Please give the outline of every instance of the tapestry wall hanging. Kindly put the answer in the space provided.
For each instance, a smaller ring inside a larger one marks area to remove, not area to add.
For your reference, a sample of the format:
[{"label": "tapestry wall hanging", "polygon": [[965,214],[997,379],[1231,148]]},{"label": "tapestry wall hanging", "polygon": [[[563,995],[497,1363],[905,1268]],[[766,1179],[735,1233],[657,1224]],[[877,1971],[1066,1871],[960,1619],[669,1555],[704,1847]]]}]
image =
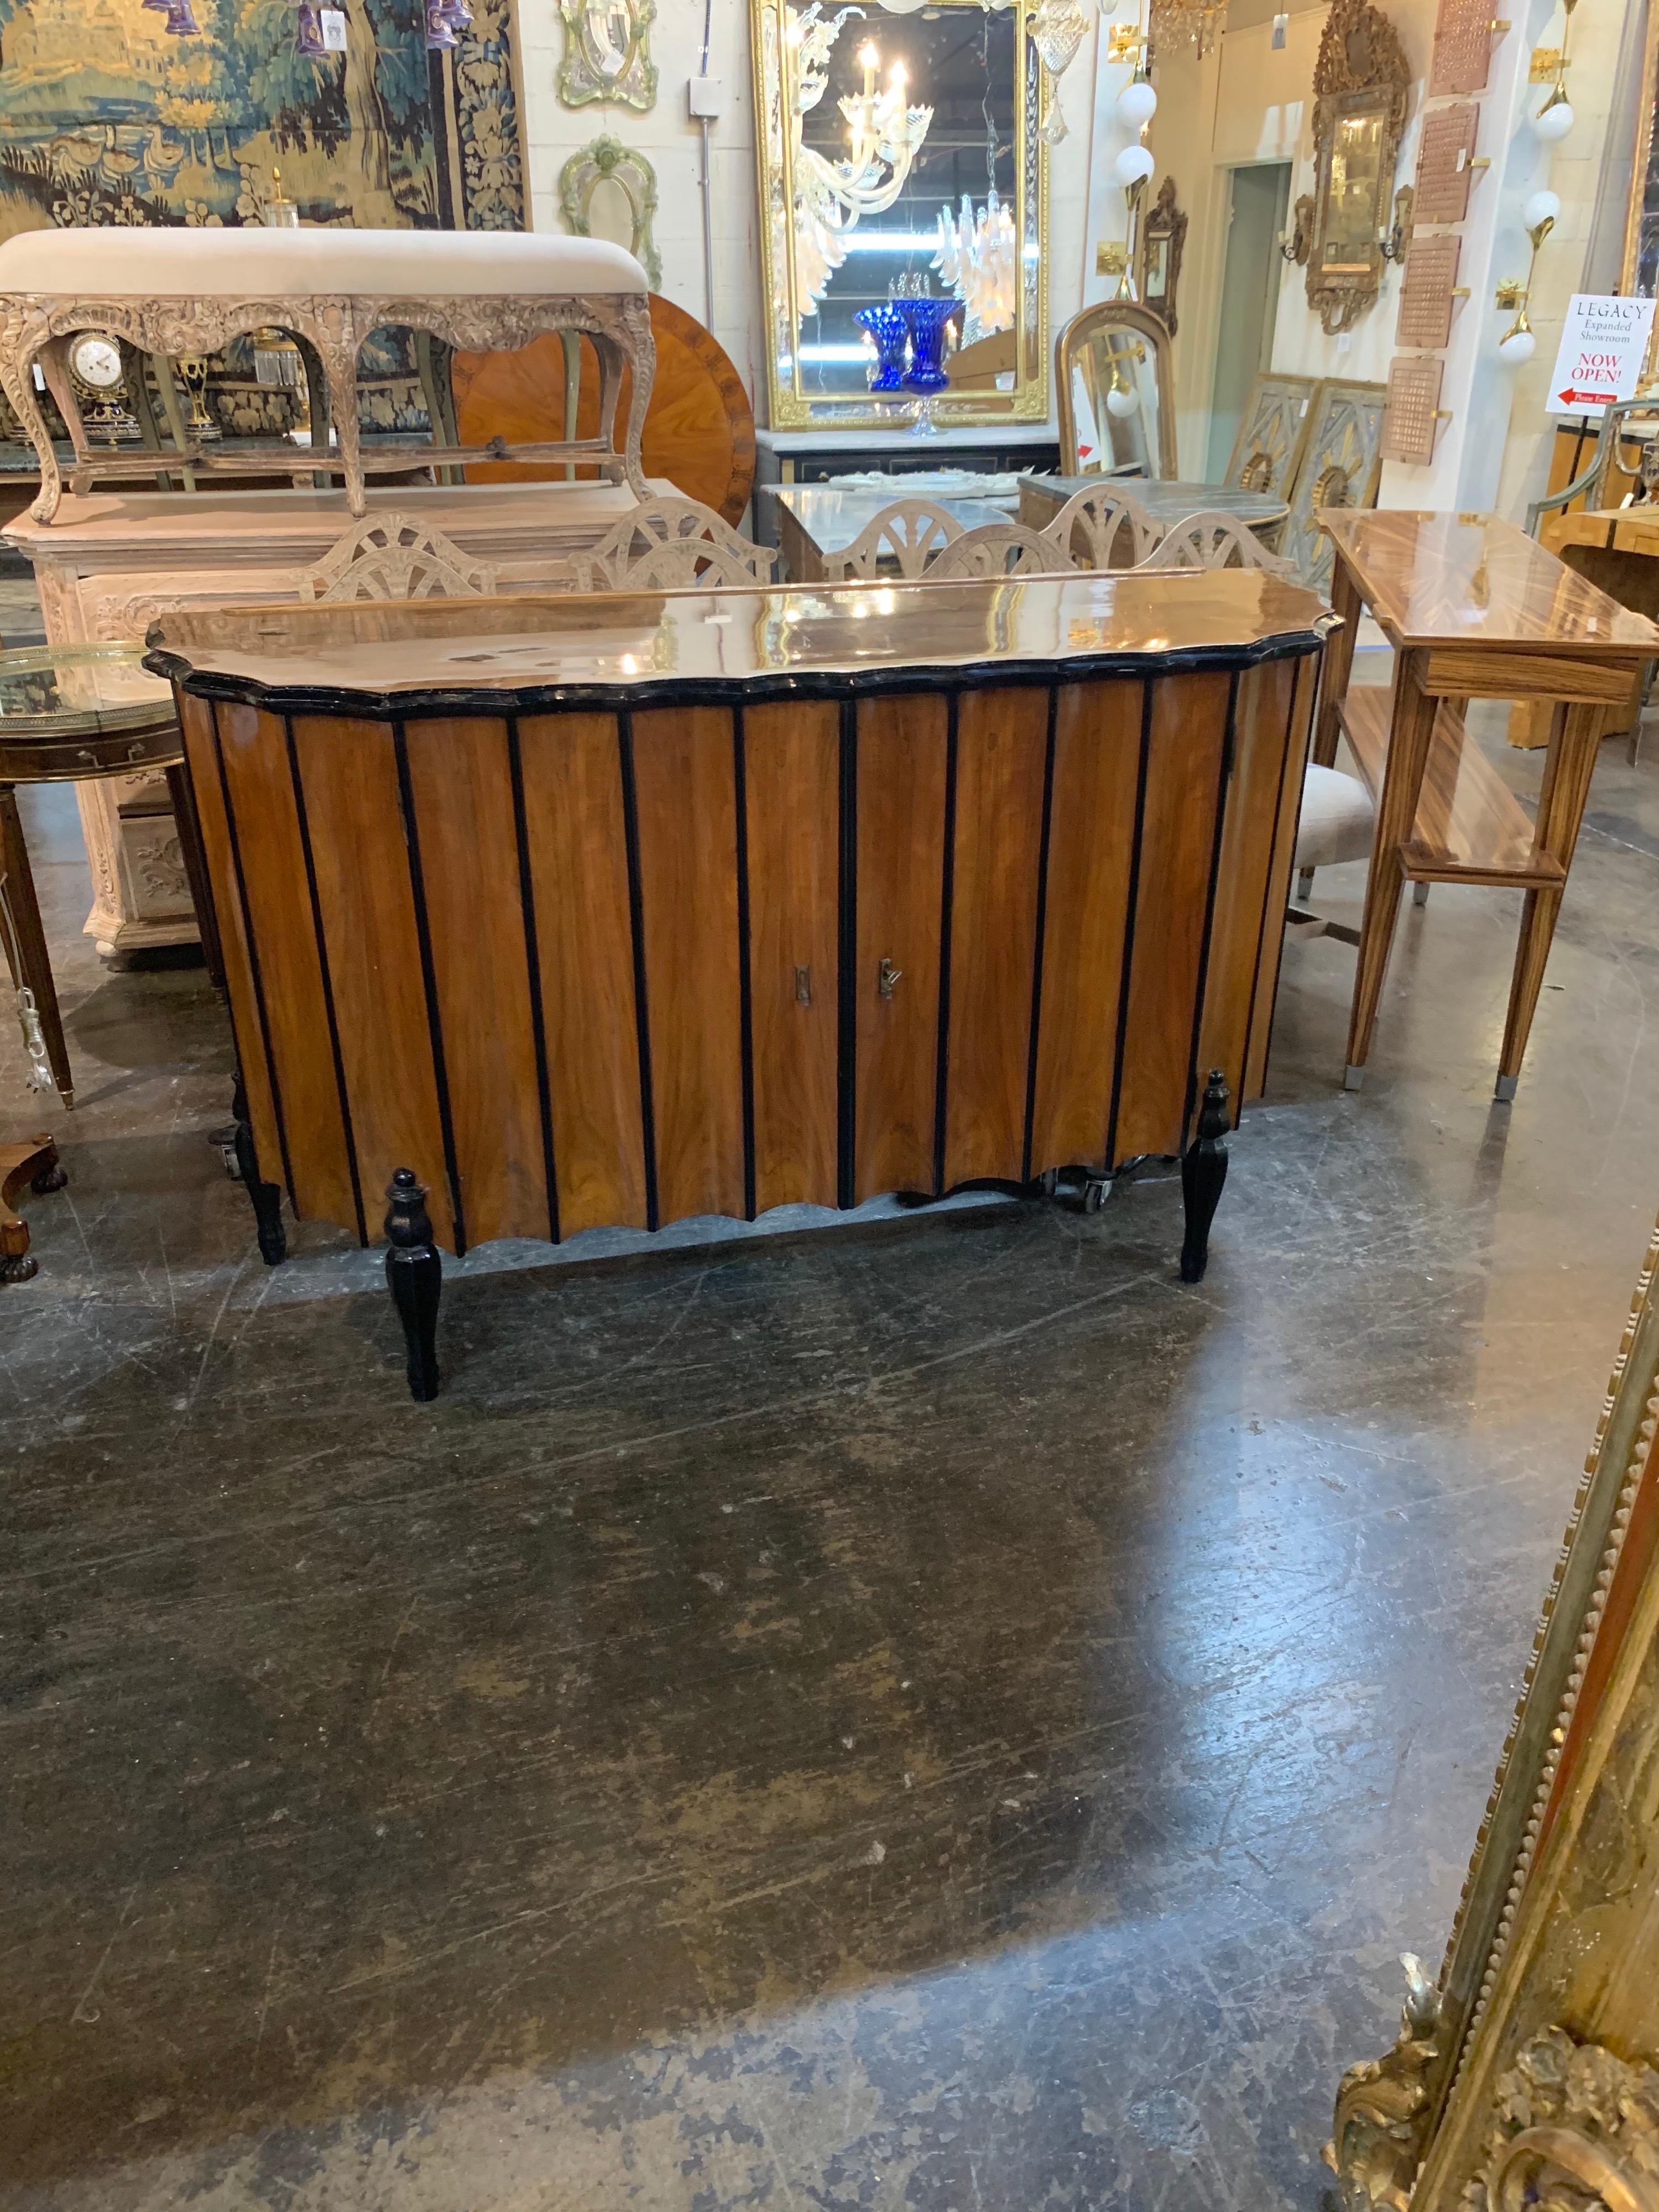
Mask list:
[{"label": "tapestry wall hanging", "polygon": [[141,0],[0,0],[0,235],[58,224],[257,224],[264,204],[278,197],[296,202],[302,222],[361,226],[517,230],[525,227],[525,187],[514,72],[513,0],[472,0],[473,20],[452,51],[428,52],[424,9],[414,0],[338,0],[346,18],[346,50],[311,57],[296,50],[296,9],[284,0],[192,0],[199,36],[169,34],[173,17]]}]

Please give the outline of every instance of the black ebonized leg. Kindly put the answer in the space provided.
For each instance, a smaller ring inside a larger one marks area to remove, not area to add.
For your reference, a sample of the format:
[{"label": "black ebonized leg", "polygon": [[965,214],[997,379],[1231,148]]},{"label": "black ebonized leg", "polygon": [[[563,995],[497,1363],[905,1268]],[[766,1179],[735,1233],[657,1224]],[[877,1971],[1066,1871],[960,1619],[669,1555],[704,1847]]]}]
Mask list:
[{"label": "black ebonized leg", "polygon": [[411,1395],[419,1402],[431,1401],[438,1394],[441,1380],[435,1350],[435,1333],[441,1285],[441,1264],[425,1205],[427,1192],[410,1169],[396,1170],[387,1193],[389,1205],[384,1227],[391,1245],[386,1261],[386,1279],[404,1328],[408,1353],[408,1377]]},{"label": "black ebonized leg", "polygon": [[1185,1237],[1179,1263],[1182,1279],[1191,1284],[1202,1280],[1207,1266],[1209,1230],[1227,1177],[1228,1157],[1224,1140],[1230,1124],[1228,1088],[1222,1071],[1213,1069],[1209,1074],[1199,1114],[1196,1137],[1182,1158],[1182,1175],[1185,1216]]},{"label": "black ebonized leg", "polygon": [[244,1086],[239,1073],[233,1097],[234,1146],[238,1169],[253,1209],[259,1250],[266,1265],[273,1267],[286,1259],[286,1237],[281,1214],[281,1188],[261,1179]]}]

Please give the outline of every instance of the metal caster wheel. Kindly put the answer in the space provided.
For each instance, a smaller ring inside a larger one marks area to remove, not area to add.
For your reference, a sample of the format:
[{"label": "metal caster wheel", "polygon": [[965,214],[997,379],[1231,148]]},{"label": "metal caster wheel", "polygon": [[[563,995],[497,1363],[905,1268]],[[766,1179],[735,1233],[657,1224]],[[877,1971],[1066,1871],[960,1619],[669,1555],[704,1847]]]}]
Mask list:
[{"label": "metal caster wheel", "polygon": [[1052,1200],[1057,1195],[1059,1186],[1059,1170],[1054,1167],[1042,1172],[1038,1179],[1042,1193],[1044,1197]]},{"label": "metal caster wheel", "polygon": [[1103,1209],[1112,1187],[1110,1181],[1091,1176],[1084,1184],[1082,1196],[1082,1206],[1085,1214],[1093,1214]]},{"label": "metal caster wheel", "polygon": [[235,1152],[236,1124],[233,1121],[216,1127],[209,1133],[207,1141],[221,1153],[228,1176],[233,1180],[240,1180],[240,1172]]}]

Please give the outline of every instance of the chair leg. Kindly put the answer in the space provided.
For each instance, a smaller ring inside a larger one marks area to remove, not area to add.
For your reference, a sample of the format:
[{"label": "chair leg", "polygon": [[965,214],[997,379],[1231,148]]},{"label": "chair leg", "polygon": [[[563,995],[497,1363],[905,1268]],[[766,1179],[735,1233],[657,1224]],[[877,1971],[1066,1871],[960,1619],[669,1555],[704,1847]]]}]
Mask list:
[{"label": "chair leg", "polygon": [[1297,872],[1296,897],[1300,903],[1305,904],[1311,899],[1315,873],[1315,869],[1310,868]]},{"label": "chair leg", "polygon": [[1425,881],[1416,881],[1413,886],[1412,902],[1415,908],[1421,908],[1427,905],[1431,885]]},{"label": "chair leg", "polygon": [[74,1104],[73,1079],[37,896],[13,786],[0,785],[0,932],[15,987],[32,992],[53,1082],[68,1109]]}]

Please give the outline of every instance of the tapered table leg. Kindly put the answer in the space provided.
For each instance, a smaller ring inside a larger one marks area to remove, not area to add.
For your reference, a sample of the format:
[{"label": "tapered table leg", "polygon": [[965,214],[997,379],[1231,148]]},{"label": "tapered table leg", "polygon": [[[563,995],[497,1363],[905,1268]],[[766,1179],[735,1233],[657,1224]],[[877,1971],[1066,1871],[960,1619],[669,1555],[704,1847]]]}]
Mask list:
[{"label": "tapered table leg", "polygon": [[1413,826],[1438,702],[1421,690],[1419,654],[1401,654],[1396,672],[1390,737],[1379,801],[1360,936],[1344,1081],[1346,1088],[1358,1090],[1362,1083],[1405,879],[1400,853]]},{"label": "tapered table leg", "polygon": [[6,913],[0,919],[0,934],[15,987],[33,992],[52,1078],[66,1107],[74,1106],[73,1079],[56,991],[14,787],[0,783],[0,896],[4,898]]},{"label": "tapered table leg", "polygon": [[1339,551],[1335,559],[1331,592],[1332,609],[1342,620],[1342,628],[1332,635],[1326,645],[1321,676],[1320,704],[1310,756],[1315,763],[1328,767],[1334,763],[1339,735],[1338,709],[1347,689],[1363,605],[1357,584]]},{"label": "tapered table leg", "polygon": [[[1576,847],[1606,719],[1605,709],[1597,704],[1569,704],[1553,732],[1539,800],[1536,849],[1568,870]],[[1547,884],[1526,894],[1495,1094],[1501,1102],[1513,1099],[1561,902],[1562,889]]]}]

